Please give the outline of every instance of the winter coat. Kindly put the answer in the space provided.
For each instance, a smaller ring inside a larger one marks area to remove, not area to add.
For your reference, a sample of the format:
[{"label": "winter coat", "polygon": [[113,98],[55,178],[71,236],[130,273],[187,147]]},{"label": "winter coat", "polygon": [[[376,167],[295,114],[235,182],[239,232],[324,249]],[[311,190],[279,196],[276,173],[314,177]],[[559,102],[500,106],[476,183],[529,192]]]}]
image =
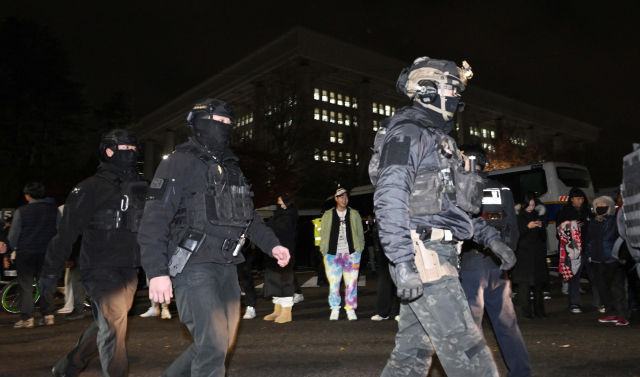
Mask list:
[{"label": "winter coat", "polygon": [[544,227],[529,228],[528,224],[533,221],[541,221],[544,214],[544,206],[539,206],[530,213],[521,210],[517,217],[518,221],[519,238],[516,253],[517,261],[513,271],[514,282],[535,285],[543,284],[546,281],[547,273],[546,251],[541,242],[546,240],[546,231]]},{"label": "winter coat", "polygon": [[[565,221],[580,221],[584,223],[580,230],[581,230],[582,242],[586,239],[589,229],[589,224],[595,217],[591,210],[586,196],[583,191],[577,188],[572,188],[570,192],[568,203],[557,213],[556,220],[556,234],[557,232],[557,228]],[[577,196],[582,196],[586,199],[580,208],[577,208],[572,205],[571,199]]]},{"label": "winter coat", "polygon": [[615,205],[612,199],[607,196],[597,198],[594,202],[594,207],[601,202],[607,204],[609,208],[607,213],[602,216],[596,215],[595,219],[590,224],[588,235],[583,236],[583,248],[592,262],[606,263],[618,260],[612,256],[613,247],[619,235],[617,227]]},{"label": "winter coat", "polygon": [[279,208],[274,211],[274,216],[267,224],[268,227],[272,229],[282,246],[283,246],[289,249],[290,254],[293,254],[295,250],[296,229],[298,220],[298,209],[294,206],[290,206],[285,209]]}]

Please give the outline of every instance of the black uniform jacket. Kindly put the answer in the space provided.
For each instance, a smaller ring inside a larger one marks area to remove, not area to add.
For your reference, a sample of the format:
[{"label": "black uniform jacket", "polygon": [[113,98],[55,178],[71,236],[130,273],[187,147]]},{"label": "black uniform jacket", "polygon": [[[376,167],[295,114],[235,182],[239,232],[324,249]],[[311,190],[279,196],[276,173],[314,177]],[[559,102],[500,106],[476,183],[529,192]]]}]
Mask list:
[{"label": "black uniform jacket", "polygon": [[[491,205],[483,204],[481,212],[492,212],[497,209],[501,209],[502,220],[490,220],[486,222],[493,227],[498,226],[501,233],[503,242],[506,241],[505,236],[507,232],[511,242],[505,242],[511,249],[515,250],[519,238],[517,216],[515,210],[515,204],[512,193],[509,188],[497,181],[488,178],[486,174],[482,171],[477,173],[484,178],[485,189],[500,189],[501,205]],[[488,269],[500,269],[501,262],[499,258],[489,250],[484,248],[472,241],[466,241],[463,245],[463,251],[461,255],[461,270]]]},{"label": "black uniform jacket", "polygon": [[113,268],[135,268],[140,267],[139,251],[136,239],[136,234],[126,229],[98,229],[88,226],[96,211],[111,208],[113,201],[120,202],[122,195],[120,186],[112,181],[100,176],[101,171],[109,173],[117,180],[128,181],[142,181],[141,177],[137,170],[127,171],[122,170],[108,163],[102,162],[99,167],[97,174],[83,181],[74,188],[66,200],[57,235],[50,241],[47,250],[43,271],[43,275],[59,275],[64,268],[72,252],[72,247],[81,233],[82,235],[81,249],[79,259],[82,270]]},{"label": "black uniform jacket", "polygon": [[[171,223],[178,210],[182,198],[196,192],[205,192],[207,185],[207,176],[208,166],[193,153],[175,152],[160,163],[154,176],[154,181],[163,180],[163,194],[156,199],[147,201],[138,234],[138,240],[141,248],[142,264],[149,279],[160,276],[168,276],[168,263],[175,250],[178,240],[170,236]],[[190,257],[188,263],[199,263],[212,262],[222,264],[238,264],[245,261],[241,252],[234,258],[232,250],[222,250],[216,239],[237,239],[242,228],[227,226],[217,226],[207,223],[203,231],[208,236],[198,251]],[[262,250],[271,256],[272,249],[280,244],[272,230],[267,227],[255,210],[253,220],[249,229],[251,240]],[[237,165],[238,159],[228,148],[219,156],[212,156],[226,166]],[[177,149],[196,147],[206,154],[207,150],[191,137],[186,143],[179,145]]]},{"label": "black uniform jacket", "polygon": [[[390,261],[396,263],[413,260],[414,254],[410,231],[421,225],[450,230],[456,240],[474,239],[478,243],[487,247],[492,240],[499,240],[500,236],[499,232],[485,223],[481,217],[471,219],[469,215],[452,203],[447,196],[443,195],[443,209],[439,214],[409,217],[409,199],[418,172],[427,169],[439,169],[438,150],[436,134],[426,127],[438,127],[429,118],[427,113],[415,107],[420,105],[399,109],[392,117],[401,117],[410,122],[402,122],[388,130],[383,142],[381,150],[383,156],[387,156],[380,164],[374,202],[381,244]],[[451,130],[446,128],[445,133]]]}]

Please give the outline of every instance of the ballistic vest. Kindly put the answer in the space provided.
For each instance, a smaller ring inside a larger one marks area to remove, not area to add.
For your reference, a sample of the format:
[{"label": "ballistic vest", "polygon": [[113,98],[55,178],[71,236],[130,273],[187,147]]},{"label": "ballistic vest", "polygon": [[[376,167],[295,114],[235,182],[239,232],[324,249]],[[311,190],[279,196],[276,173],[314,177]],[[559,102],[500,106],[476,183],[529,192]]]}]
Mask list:
[{"label": "ballistic vest", "polygon": [[247,182],[240,168],[237,164],[238,159],[234,156],[224,157],[220,160],[194,146],[178,147],[174,153],[186,153],[194,155],[197,159],[207,166],[207,185],[203,191],[189,193],[182,197],[178,211],[172,223],[173,226],[189,226],[202,231],[207,223],[216,226],[227,226],[245,228],[253,218],[253,207],[251,187]]},{"label": "ballistic vest", "polygon": [[[441,212],[443,204],[442,196],[447,195],[451,202],[466,212],[472,214],[479,214],[482,204],[484,183],[482,178],[474,172],[465,172],[464,167],[464,161],[457,147],[455,140],[444,133],[441,129],[432,127],[420,127],[426,132],[435,137],[437,144],[437,157],[432,155],[426,155],[420,163],[409,200],[409,216],[435,215]],[[372,184],[376,186],[380,162],[385,158],[383,147],[384,140],[389,130],[399,125],[408,123],[419,124],[414,120],[401,115],[391,117],[382,121],[374,140],[373,154],[369,166],[369,172]]]},{"label": "ballistic vest", "polygon": [[88,226],[95,229],[109,230],[116,229],[126,229],[137,234],[144,209],[145,200],[149,186],[146,181],[123,181],[117,174],[107,171],[100,171],[96,175],[115,185],[120,187],[120,196],[113,198],[100,209],[95,212]]}]

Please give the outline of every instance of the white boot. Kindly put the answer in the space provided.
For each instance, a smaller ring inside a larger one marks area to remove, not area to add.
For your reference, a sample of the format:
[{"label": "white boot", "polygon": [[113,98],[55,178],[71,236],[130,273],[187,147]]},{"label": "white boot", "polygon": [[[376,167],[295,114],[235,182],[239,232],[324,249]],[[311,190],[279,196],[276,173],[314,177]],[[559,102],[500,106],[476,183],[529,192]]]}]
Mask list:
[{"label": "white boot", "polygon": [[357,321],[357,316],[355,312],[355,310],[351,309],[350,310],[346,310],[348,319],[350,321]]},{"label": "white boot", "polygon": [[246,311],[243,317],[243,319],[252,319],[256,317],[255,307],[247,306]]},{"label": "white boot", "polygon": [[170,312],[168,308],[168,304],[162,304],[161,319],[171,319],[172,317]]},{"label": "white boot", "polygon": [[150,308],[144,313],[139,316],[142,317],[151,317],[160,315],[160,311],[158,310],[157,303],[153,302]]},{"label": "white boot", "polygon": [[330,321],[337,321],[339,318],[339,309],[333,309],[332,311],[331,309]]}]

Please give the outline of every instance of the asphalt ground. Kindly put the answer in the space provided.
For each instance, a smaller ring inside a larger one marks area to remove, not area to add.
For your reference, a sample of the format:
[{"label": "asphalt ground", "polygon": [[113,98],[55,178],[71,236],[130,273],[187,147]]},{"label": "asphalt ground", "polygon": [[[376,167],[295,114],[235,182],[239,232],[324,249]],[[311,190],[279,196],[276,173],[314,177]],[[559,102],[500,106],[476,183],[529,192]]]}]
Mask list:
[{"label": "asphalt ground", "polygon": [[[305,300],[294,307],[292,323],[278,324],[261,319],[272,311],[272,304],[266,299],[258,299],[256,319],[241,320],[236,343],[227,360],[229,377],[293,376],[379,376],[393,347],[397,323],[392,320],[377,322],[369,320],[375,314],[376,296],[376,277],[365,269],[366,286],[358,288],[358,321],[349,322],[343,310],[339,322],[329,322],[328,287],[303,288]],[[569,313],[566,296],[561,293],[560,278],[552,277],[552,299],[544,301],[549,320],[523,320],[516,307],[521,330],[529,352],[533,376],[640,376],[640,314],[636,311],[629,326],[618,326],[598,323],[601,314],[594,308],[591,293],[582,294],[583,314]],[[56,315],[56,326],[17,330],[11,328],[18,316],[2,312],[0,316],[0,377],[50,376],[50,369],[59,359],[72,349],[83,331],[92,321],[91,317],[75,322],[64,321],[62,315]],[[130,366],[129,376],[159,376],[192,342],[190,334],[179,321],[174,302],[170,308],[174,318],[170,320],[138,317],[148,308],[147,290],[139,290],[130,317],[127,343]],[[507,372],[490,323],[485,318],[484,327],[485,337],[495,356],[501,375],[506,376]],[[81,376],[102,376],[99,358],[95,356]],[[445,376],[436,359],[428,376]],[[302,272],[298,275],[301,285],[313,276],[313,272]],[[58,298],[56,307],[61,308],[63,302]],[[588,283],[582,286],[589,292]],[[36,313],[36,323],[41,318]]]}]

